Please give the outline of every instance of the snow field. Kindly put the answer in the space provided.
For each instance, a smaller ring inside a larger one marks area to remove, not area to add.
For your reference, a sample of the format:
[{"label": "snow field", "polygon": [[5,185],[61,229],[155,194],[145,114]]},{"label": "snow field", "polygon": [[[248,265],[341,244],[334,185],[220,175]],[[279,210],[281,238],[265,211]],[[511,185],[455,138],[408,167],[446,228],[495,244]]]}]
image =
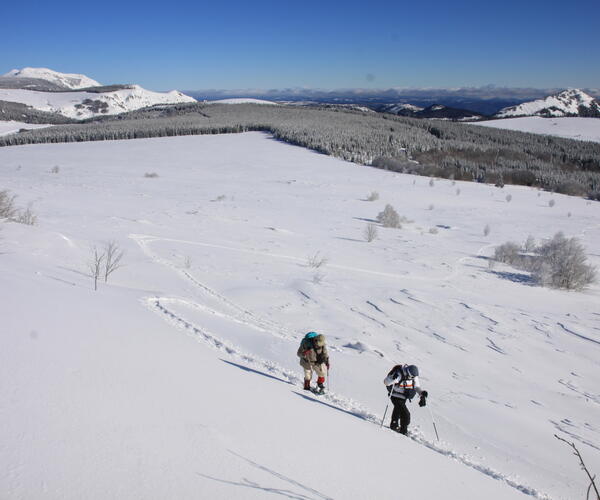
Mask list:
[{"label": "snow field", "polygon": [[[40,496],[79,498],[86,484],[87,497],[127,496],[188,498],[201,492],[214,498],[264,496],[265,487],[300,498],[396,498],[400,471],[414,469],[413,480],[402,481],[403,492],[422,498],[511,498],[524,492],[536,498],[574,498],[588,487],[576,463],[551,434],[560,432],[575,440],[594,471],[599,469],[598,403],[600,322],[597,286],[581,294],[532,287],[525,276],[507,268],[488,269],[487,260],[495,244],[533,236],[548,237],[558,230],[581,237],[593,262],[599,263],[600,211],[597,204],[520,187],[495,188],[475,184],[435,181],[362,167],[277,142],[260,132],[247,134],[1,148],[0,186],[18,194],[21,205],[32,200],[40,221],[37,227],[2,224],[0,265],[7,281],[0,302],[9,327],[3,335],[1,393],[7,403],[1,439],[8,444],[0,453],[0,493],[9,498]],[[436,442],[428,412],[412,403],[414,442],[376,428],[386,403],[382,378],[397,361],[418,364],[442,441]],[[295,353],[301,335],[313,329],[327,334],[332,349],[331,395],[315,403],[297,389],[302,375]],[[125,266],[94,294],[86,269],[90,245],[111,239],[126,249]],[[363,242],[362,229],[388,202],[411,221],[398,230],[379,228],[379,240]],[[318,252],[330,260],[320,269],[310,268],[306,259]],[[324,459],[308,445],[314,441],[327,443]],[[380,193],[379,202],[362,201],[373,189]],[[54,164],[61,166],[59,175],[47,173]],[[42,460],[59,449],[59,460]],[[148,171],[160,174],[156,179],[143,178]],[[444,478],[442,490],[430,478]],[[89,481],[73,482],[75,472]]]},{"label": "snow field", "polygon": [[20,122],[12,121],[0,121],[0,136],[19,132],[20,130],[25,129],[29,130],[30,129],[43,128],[48,127],[53,125],[45,124],[32,124]]},{"label": "snow field", "polygon": [[587,141],[600,142],[600,119],[596,118],[565,117],[555,118],[529,117],[522,117],[520,118],[508,118],[496,120],[477,122],[475,125],[540,134]]}]

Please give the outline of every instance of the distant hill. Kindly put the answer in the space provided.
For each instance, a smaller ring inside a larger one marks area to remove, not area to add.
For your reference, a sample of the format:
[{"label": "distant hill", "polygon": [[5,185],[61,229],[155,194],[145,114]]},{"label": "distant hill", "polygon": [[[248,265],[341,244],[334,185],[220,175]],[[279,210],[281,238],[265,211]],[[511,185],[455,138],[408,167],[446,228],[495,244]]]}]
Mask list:
[{"label": "distant hill", "polygon": [[600,103],[593,97],[587,93],[579,89],[569,89],[549,96],[545,98],[527,102],[500,110],[494,117],[501,118],[528,116],[557,117],[600,117]]},{"label": "distant hill", "polygon": [[483,114],[468,110],[446,106],[442,104],[434,104],[424,108],[415,105],[404,103],[397,103],[395,104],[387,104],[379,107],[379,111],[390,113],[402,116],[417,118],[442,119],[463,121],[478,120],[485,117]]},{"label": "distant hill", "polygon": [[84,75],[78,74],[70,74],[57,72],[47,68],[33,68],[27,67],[20,69],[14,69],[5,74],[4,77],[11,78],[31,78],[44,80],[55,84],[60,87],[68,89],[77,89],[100,86],[100,83]]},{"label": "distant hill", "polygon": [[21,70],[13,70],[0,78],[0,101],[23,105],[15,110],[18,116],[14,117],[15,107],[4,105],[6,115],[11,114],[11,119],[27,122],[30,118],[33,123],[40,123],[40,117],[30,112],[34,110],[48,114],[52,120],[43,123],[56,123],[55,115],[78,120],[92,118],[96,116],[119,114],[158,104],[171,104],[197,102],[192,98],[176,90],[166,93],[149,91],[138,85],[111,85],[103,86],[96,81],[84,75],[68,74],[59,73],[45,68],[25,68]]}]

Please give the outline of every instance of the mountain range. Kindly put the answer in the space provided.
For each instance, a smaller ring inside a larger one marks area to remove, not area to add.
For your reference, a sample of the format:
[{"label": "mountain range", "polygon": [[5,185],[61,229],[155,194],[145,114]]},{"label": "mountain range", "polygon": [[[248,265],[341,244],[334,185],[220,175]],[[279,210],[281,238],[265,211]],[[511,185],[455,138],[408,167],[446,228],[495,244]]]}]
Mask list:
[{"label": "mountain range", "polygon": [[[580,89],[570,89],[555,92],[542,98],[524,100],[525,96],[537,95],[532,89],[514,89],[512,94],[500,88],[497,98],[492,97],[494,88],[490,87],[483,93],[474,89],[410,89],[410,96],[394,101],[401,94],[399,89],[377,92],[361,89],[347,90],[348,95],[338,95],[334,92],[304,90],[304,94],[290,90],[291,95],[282,94],[277,98],[277,91],[255,91],[255,95],[272,96],[274,101],[301,105],[338,106],[361,111],[376,111],[417,118],[474,121],[483,119],[528,116],[555,117],[600,117],[600,104],[594,96]],[[175,90],[166,93],[149,91],[138,85],[105,85],[83,74],[62,73],[45,68],[14,69],[0,77],[0,119],[27,121],[28,114],[35,114],[35,122],[39,123],[48,112],[46,123],[56,123],[59,117],[75,120],[89,119],[98,116],[123,113],[158,104],[175,104],[196,102],[196,98],[206,98],[202,94],[190,92],[194,97]],[[251,95],[246,90],[230,96],[238,99],[223,101],[228,95],[225,91],[212,91],[223,102],[238,102],[239,98]],[[301,95],[319,96],[314,99],[302,100]]]}]

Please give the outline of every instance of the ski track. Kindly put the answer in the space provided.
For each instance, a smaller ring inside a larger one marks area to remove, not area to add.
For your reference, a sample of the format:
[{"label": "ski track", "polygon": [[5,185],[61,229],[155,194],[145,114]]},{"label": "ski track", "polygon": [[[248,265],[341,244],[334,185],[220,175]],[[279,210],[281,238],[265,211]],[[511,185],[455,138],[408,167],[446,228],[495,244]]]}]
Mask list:
[{"label": "ski track", "polygon": [[[151,260],[169,268],[193,284],[203,292],[236,312],[236,316],[220,312],[187,299],[172,297],[146,297],[141,299],[142,305],[155,313],[172,325],[217,350],[256,369],[263,370],[282,379],[288,383],[299,387],[303,380],[296,373],[284,368],[277,363],[245,352],[229,342],[223,340],[213,332],[186,319],[168,308],[168,303],[178,303],[234,321],[275,335],[288,340],[297,339],[297,335],[291,335],[279,325],[271,321],[256,316],[200,282],[186,271],[176,266],[171,262],[156,255],[149,249],[148,244],[155,241],[168,241],[235,250],[251,253],[261,253],[247,250],[179,240],[132,234],[130,238],[134,240]],[[425,438],[418,428],[409,436],[412,440],[440,454],[453,459],[489,477],[497,480],[531,497],[543,500],[551,500],[551,498],[537,490],[491,468],[474,461],[464,454],[460,454],[448,448],[442,444],[438,444]],[[342,410],[372,424],[381,426],[382,418],[352,399],[333,393],[327,393],[319,397]],[[351,307],[351,310],[385,327],[383,323]],[[340,268],[362,272],[371,272],[365,270],[335,266]],[[403,290],[410,299],[420,302],[409,295],[407,291]],[[376,274],[394,276],[387,273],[372,272]],[[300,260],[292,257],[281,256],[289,259]],[[264,255],[275,256],[266,252]]]}]

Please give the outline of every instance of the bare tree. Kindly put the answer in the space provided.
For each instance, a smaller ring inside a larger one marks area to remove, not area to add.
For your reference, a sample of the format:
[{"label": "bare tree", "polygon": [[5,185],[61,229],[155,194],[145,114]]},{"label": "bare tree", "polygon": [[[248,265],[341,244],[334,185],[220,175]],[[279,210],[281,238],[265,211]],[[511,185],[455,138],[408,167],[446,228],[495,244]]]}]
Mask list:
[{"label": "bare tree", "polygon": [[101,273],[102,265],[105,259],[105,254],[100,252],[95,245],[92,249],[92,256],[90,261],[88,265],[92,277],[94,281],[94,290],[97,291],[97,284]]},{"label": "bare tree", "polygon": [[586,496],[586,500],[588,500],[591,489],[593,489],[596,495],[597,500],[600,500],[600,494],[598,488],[595,483],[595,474],[593,477],[584,462],[582,457],[579,451],[573,442],[570,442],[563,438],[555,434],[554,436],[559,440],[567,444],[574,450],[573,453],[578,459],[581,467],[588,477],[590,483],[588,487]]},{"label": "bare tree", "polygon": [[364,238],[367,242],[371,242],[376,239],[378,235],[377,227],[374,223],[369,223],[366,227],[363,232],[363,236]]},{"label": "bare tree", "polygon": [[105,244],[105,257],[104,276],[104,280],[106,284],[109,276],[116,270],[122,266],[121,261],[124,255],[124,251],[121,250],[118,245],[115,241],[110,241]]}]

